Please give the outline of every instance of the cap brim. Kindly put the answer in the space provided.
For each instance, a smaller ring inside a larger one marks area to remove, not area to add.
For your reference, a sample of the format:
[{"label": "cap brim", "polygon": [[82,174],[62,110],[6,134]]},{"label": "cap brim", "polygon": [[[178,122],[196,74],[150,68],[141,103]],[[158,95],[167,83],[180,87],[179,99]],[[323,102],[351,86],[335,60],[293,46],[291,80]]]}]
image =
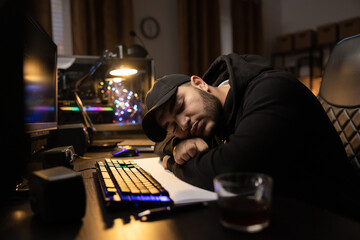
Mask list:
[{"label": "cap brim", "polygon": [[159,100],[157,104],[150,109],[145,115],[142,122],[143,129],[145,133],[148,137],[151,140],[155,142],[160,142],[165,139],[165,138],[167,134],[166,130],[159,126],[156,120],[155,116],[156,110],[166,102],[176,93],[177,89],[178,88],[174,88],[167,93]]}]

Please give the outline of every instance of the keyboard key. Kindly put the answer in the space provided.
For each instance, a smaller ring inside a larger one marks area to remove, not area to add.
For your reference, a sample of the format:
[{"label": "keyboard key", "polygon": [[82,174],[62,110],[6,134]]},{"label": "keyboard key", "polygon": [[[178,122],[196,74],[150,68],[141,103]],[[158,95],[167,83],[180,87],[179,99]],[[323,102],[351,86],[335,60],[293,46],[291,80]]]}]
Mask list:
[{"label": "keyboard key", "polygon": [[117,194],[117,192],[116,188],[108,187],[107,190],[109,194],[114,195],[116,192]]},{"label": "keyboard key", "polygon": [[101,173],[104,179],[110,178],[110,174],[109,176],[108,172],[101,171],[103,172]]},{"label": "keyboard key", "polygon": [[112,180],[110,179],[104,179],[105,185],[107,188],[114,188],[115,186]]},{"label": "keyboard key", "polygon": [[113,198],[113,200],[117,202],[121,201],[121,199],[119,195],[114,195]]}]

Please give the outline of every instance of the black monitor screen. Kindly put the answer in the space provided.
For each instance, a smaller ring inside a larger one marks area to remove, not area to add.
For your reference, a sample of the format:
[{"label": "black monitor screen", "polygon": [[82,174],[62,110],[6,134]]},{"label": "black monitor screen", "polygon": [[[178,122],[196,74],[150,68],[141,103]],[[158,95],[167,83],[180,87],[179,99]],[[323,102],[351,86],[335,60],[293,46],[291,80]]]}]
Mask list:
[{"label": "black monitor screen", "polygon": [[23,62],[25,105],[25,114],[24,118],[27,132],[41,131],[57,128],[57,48],[51,39],[43,29],[31,19],[26,19],[25,23],[24,56]]}]

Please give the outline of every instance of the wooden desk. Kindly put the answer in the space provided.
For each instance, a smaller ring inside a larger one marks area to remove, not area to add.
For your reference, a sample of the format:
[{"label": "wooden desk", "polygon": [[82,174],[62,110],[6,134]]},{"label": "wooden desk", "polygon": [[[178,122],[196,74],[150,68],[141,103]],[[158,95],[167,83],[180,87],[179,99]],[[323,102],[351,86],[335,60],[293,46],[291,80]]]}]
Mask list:
[{"label": "wooden desk", "polygon": [[[297,200],[282,198],[274,199],[273,210],[270,227],[262,232],[253,234],[242,233],[223,228],[219,222],[219,212],[216,202],[211,202],[207,208],[200,209],[176,214],[167,218],[151,222],[142,222],[134,219],[133,214],[138,212],[110,211],[106,210],[101,200],[94,169],[81,170],[85,185],[87,197],[85,217],[80,222],[67,224],[48,224],[35,217],[31,210],[29,200],[16,200],[3,204],[0,217],[0,239],[126,239],[166,240],[178,239],[259,239],[359,239],[360,233],[360,222],[355,221],[311,206]],[[95,161],[110,156],[107,152],[98,153],[88,153],[84,156],[90,159],[77,159],[75,166],[75,170],[93,168]]]}]

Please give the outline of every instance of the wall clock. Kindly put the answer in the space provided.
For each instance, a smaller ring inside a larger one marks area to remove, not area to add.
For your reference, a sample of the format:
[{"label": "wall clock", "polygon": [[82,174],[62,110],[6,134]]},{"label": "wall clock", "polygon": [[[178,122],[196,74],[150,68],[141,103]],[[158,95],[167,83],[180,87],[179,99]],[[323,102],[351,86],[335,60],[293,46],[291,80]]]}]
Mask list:
[{"label": "wall clock", "polygon": [[141,27],[141,32],[145,38],[146,37],[148,39],[153,39],[157,38],[160,32],[160,26],[158,22],[155,18],[151,17],[145,17],[141,22],[140,29]]}]

